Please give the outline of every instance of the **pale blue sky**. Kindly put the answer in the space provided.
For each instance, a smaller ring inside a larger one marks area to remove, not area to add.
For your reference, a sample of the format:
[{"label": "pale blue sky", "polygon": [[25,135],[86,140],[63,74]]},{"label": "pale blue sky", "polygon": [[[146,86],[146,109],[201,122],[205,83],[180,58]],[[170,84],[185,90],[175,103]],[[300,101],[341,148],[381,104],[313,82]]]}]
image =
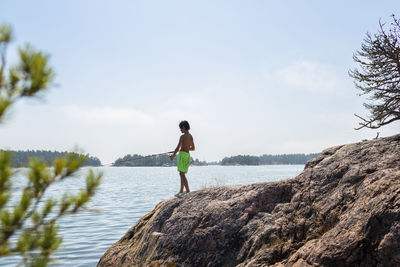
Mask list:
[{"label": "pale blue sky", "polygon": [[[34,100],[21,102],[12,109],[6,121],[0,128],[0,148],[70,150],[76,145],[107,163],[129,153],[152,154],[171,150],[175,147],[180,133],[177,125],[182,118],[190,121],[197,148],[192,156],[205,160],[219,160],[223,157],[237,154],[302,153],[318,152],[327,147],[374,137],[377,130],[353,131],[358,122],[352,113],[367,114],[347,72],[353,66],[352,55],[360,46],[367,31],[376,32],[379,19],[390,22],[390,15],[400,13],[399,1],[165,1],[33,1],[3,0],[0,5],[0,22],[9,22],[13,26],[16,38],[8,53],[9,61],[15,62],[17,47],[27,42],[51,55],[51,63],[57,73],[56,86],[44,96],[45,102]],[[378,130],[384,136],[399,133],[399,123]]]}]

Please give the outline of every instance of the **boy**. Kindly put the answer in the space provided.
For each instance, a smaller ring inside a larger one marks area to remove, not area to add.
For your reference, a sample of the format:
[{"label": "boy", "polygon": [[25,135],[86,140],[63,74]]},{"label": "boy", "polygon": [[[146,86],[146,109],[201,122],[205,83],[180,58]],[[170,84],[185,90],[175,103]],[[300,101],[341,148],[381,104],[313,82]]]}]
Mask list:
[{"label": "boy", "polygon": [[[190,127],[189,123],[186,121],[181,121],[179,124],[180,131],[183,133],[180,138],[177,146],[174,152],[170,157],[171,161],[172,161],[179,150],[179,153],[177,159],[177,165],[180,176],[181,181],[180,190],[175,196],[180,197],[185,194],[190,192],[187,180],[185,174],[187,173],[190,162],[190,157],[189,150],[195,151],[195,147],[192,135],[189,133]],[[182,192],[184,187],[186,188],[186,192]]]}]

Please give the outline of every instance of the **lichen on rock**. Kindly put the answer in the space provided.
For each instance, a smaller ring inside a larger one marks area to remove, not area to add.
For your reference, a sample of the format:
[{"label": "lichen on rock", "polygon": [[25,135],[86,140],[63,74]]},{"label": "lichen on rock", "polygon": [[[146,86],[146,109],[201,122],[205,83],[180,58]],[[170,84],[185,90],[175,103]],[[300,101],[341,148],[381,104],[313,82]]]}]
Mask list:
[{"label": "lichen on rock", "polygon": [[110,247],[100,260],[98,266],[296,266],[400,266],[400,134],[395,136],[334,147],[325,150],[316,158],[307,163],[303,172],[296,177],[277,182],[210,188],[191,193],[181,198],[168,199],[158,204],[153,211],[141,218],[120,240]]}]

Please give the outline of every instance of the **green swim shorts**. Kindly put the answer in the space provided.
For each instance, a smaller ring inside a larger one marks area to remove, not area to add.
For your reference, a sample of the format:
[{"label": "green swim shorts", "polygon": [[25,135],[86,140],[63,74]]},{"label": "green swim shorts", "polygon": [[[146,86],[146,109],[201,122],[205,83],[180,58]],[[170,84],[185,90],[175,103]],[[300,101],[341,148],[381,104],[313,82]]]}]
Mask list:
[{"label": "green swim shorts", "polygon": [[190,154],[184,151],[179,151],[177,159],[177,167],[179,172],[183,172],[187,174],[190,163]]}]

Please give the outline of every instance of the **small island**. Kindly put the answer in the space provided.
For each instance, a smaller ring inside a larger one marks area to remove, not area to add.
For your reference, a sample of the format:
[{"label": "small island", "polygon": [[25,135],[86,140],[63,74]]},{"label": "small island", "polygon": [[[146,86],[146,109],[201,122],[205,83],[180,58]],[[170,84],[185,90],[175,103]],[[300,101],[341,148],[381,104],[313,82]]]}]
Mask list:
[{"label": "small island", "polygon": [[275,155],[265,154],[261,156],[239,155],[238,156],[226,157],[220,162],[220,165],[287,165],[302,164],[306,164],[307,161],[316,157],[320,154],[316,153],[313,153],[311,154],[287,154]]},{"label": "small island", "polygon": [[[152,167],[150,166],[159,167],[165,167],[176,166],[177,164],[176,158],[172,161],[170,160],[170,156],[166,154],[158,155],[150,155],[148,156],[136,154],[131,155],[129,154],[125,156],[116,160],[112,165],[117,167],[121,166],[136,167]],[[208,163],[204,161],[200,161],[199,159],[195,159],[191,158],[191,165],[202,166],[208,165]]]}]

